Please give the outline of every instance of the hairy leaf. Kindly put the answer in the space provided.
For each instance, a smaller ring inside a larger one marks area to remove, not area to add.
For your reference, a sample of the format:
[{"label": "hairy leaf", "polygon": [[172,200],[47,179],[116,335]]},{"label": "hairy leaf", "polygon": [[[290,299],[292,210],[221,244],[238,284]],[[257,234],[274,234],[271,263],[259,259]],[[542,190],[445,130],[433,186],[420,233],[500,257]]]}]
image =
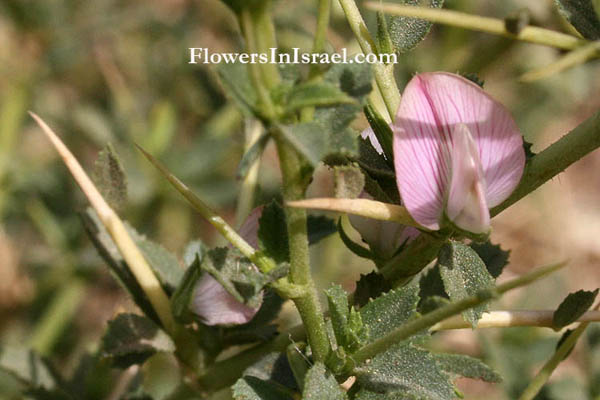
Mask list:
[{"label": "hairy leaf", "polygon": [[340,198],[355,198],[359,197],[363,190],[365,182],[364,176],[359,168],[353,165],[334,166],[335,192],[335,197]]},{"label": "hairy leaf", "polygon": [[361,307],[368,303],[370,299],[374,299],[379,297],[384,293],[386,293],[392,289],[390,283],[380,274],[374,271],[365,275],[361,275],[359,280],[357,282],[353,298],[355,306]]},{"label": "hairy leaf", "polygon": [[596,40],[600,39],[600,18],[594,8],[593,0],[555,0],[555,3],[561,15],[570,22],[583,37],[590,40]]},{"label": "hairy leaf", "polygon": [[433,310],[443,304],[438,300],[449,298],[444,288],[444,284],[441,277],[439,265],[436,265],[423,273],[419,281],[419,295],[420,299],[418,308],[420,312],[424,314]]},{"label": "hairy leaf", "polygon": [[337,232],[337,227],[334,221],[330,218],[322,216],[309,215],[307,219],[307,226],[308,240],[310,245],[315,244],[326,237],[336,232]]},{"label": "hairy leaf", "polygon": [[170,299],[172,312],[176,320],[182,323],[189,323],[193,321],[193,316],[189,308],[192,298],[195,286],[202,274],[200,267],[200,258],[198,254],[195,260],[187,269],[179,285],[174,292]]},{"label": "hairy leaf", "polygon": [[484,243],[480,243],[474,242],[469,245],[479,256],[486,266],[491,276],[497,278],[500,276],[504,268],[508,264],[510,253],[510,251],[506,251],[501,248],[500,245],[495,245],[488,241]]},{"label": "hairy leaf", "polygon": [[98,153],[98,157],[95,163],[93,174],[94,182],[104,198],[112,208],[118,211],[124,208],[127,198],[127,181],[122,164],[112,144],[108,143],[104,149]]},{"label": "hairy leaf", "polygon": [[293,400],[292,393],[289,389],[275,382],[262,380],[253,376],[244,376],[236,382],[232,388],[233,398],[235,400]]},{"label": "hairy leaf", "polygon": [[292,112],[305,107],[321,107],[330,106],[347,103],[356,103],[355,99],[351,97],[334,84],[329,82],[308,82],[296,86],[290,91],[287,106],[288,111]]},{"label": "hairy leaf", "polygon": [[568,295],[559,306],[553,315],[553,321],[552,325],[555,330],[559,330],[568,325],[574,322],[592,306],[597,296],[599,289],[594,290],[596,291],[590,291],[580,290]]},{"label": "hairy leaf", "polygon": [[289,260],[289,252],[286,219],[283,208],[277,202],[273,201],[264,207],[259,221],[258,238],[261,249],[278,263]]},{"label": "hairy leaf", "polygon": [[[470,247],[458,242],[451,241],[443,246],[438,257],[438,265],[446,293],[452,301],[458,301],[470,296],[476,295],[480,290],[489,288],[494,285],[494,280],[488,271],[485,264],[474,250]],[[463,317],[475,328],[480,317],[487,308],[487,303],[463,312]]]},{"label": "hairy leaf", "polygon": [[[235,102],[239,109],[247,116],[251,117],[255,114],[257,107],[257,96],[249,77],[247,65],[237,62],[235,63],[222,63],[218,65],[217,70],[218,74],[226,95]],[[232,2],[243,2],[240,0],[232,0]]]},{"label": "hairy leaf", "polygon": [[133,314],[120,314],[114,319],[109,321],[107,330],[102,339],[102,352],[103,356],[109,358],[115,366],[122,368],[126,368],[134,364],[141,364],[149,357],[158,352],[171,352],[175,351],[175,346],[170,337],[148,318]]},{"label": "hairy leaf", "polygon": [[333,285],[325,291],[327,298],[331,322],[338,346],[347,346],[346,340],[348,335],[348,323],[349,307],[347,298],[347,294],[340,285]]},{"label": "hairy leaf", "polygon": [[308,400],[317,400],[321,399],[334,400],[341,400],[348,399],[346,392],[341,389],[335,378],[331,373],[327,371],[323,363],[317,362],[306,374],[302,398]]},{"label": "hairy leaf", "polygon": [[475,379],[479,379],[488,382],[497,383],[503,381],[500,375],[480,360],[472,357],[460,354],[435,354],[434,356],[437,363],[443,371],[451,375],[452,378],[459,377],[465,377]]},{"label": "hairy leaf", "polygon": [[278,383],[280,385],[294,389],[298,388],[287,358],[286,354],[273,352],[265,355],[258,361],[249,367],[243,372],[243,376],[252,376],[265,381],[270,381]]},{"label": "hairy leaf", "polygon": [[[397,52],[402,53],[409,51],[416,47],[426,36],[431,28],[432,23],[421,19],[397,16],[392,16],[390,19],[389,28],[390,36]],[[441,8],[443,4],[444,0],[398,0],[394,2],[401,4],[419,6],[427,6],[433,8]]]}]

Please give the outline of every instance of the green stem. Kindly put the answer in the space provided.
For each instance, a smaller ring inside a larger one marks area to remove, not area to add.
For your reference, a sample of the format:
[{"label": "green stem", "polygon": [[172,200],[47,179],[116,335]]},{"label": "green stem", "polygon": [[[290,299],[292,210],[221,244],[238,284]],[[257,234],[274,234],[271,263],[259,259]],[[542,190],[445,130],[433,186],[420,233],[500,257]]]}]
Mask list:
[{"label": "green stem", "polygon": [[[269,92],[263,83],[262,74],[260,67],[261,64],[251,63],[247,64],[251,81],[256,91],[264,117],[271,120],[275,115],[275,108]],[[240,23],[246,42],[246,49],[248,53],[258,53],[258,46],[256,38],[256,33],[254,27],[254,23],[251,12],[248,8],[244,8],[239,15]]]},{"label": "green stem", "polygon": [[549,379],[553,372],[557,367],[568,355],[575,345],[577,341],[591,322],[584,322],[579,325],[564,341],[558,348],[553,355],[544,365],[519,398],[519,400],[533,400]]},{"label": "green stem", "polygon": [[494,288],[483,290],[475,295],[439,308],[417,319],[410,321],[360,349],[351,356],[351,365],[347,365],[348,369],[352,368],[381,353],[398,343],[423,330],[430,328],[439,322],[468,309],[487,302],[501,294],[518,287],[524,286],[553,272],[565,266],[565,263],[558,263],[549,266],[538,268],[530,273],[500,285]]},{"label": "green stem", "polygon": [[596,41],[580,47],[568,53],[554,62],[541,68],[523,74],[519,79],[523,82],[529,82],[545,78],[584,63],[590,59],[597,56],[600,49],[600,41]]},{"label": "green stem", "polygon": [[[261,161],[259,156],[248,169],[248,171],[241,183],[238,198],[236,210],[236,225],[239,229],[245,219],[251,213],[254,203],[255,193],[257,185],[259,172]],[[262,124],[257,120],[253,119],[247,119],[245,125],[245,141],[244,152],[248,151],[258,140],[261,136],[263,132]]]},{"label": "green stem", "polygon": [[[385,65],[377,62],[373,66],[376,82],[386,106],[391,119],[393,122],[400,102],[400,94],[394,76],[394,64]],[[353,0],[339,0],[350,26],[364,54],[378,54],[377,48],[366,26],[358,8]]]},{"label": "green stem", "polygon": [[[271,16],[271,12],[272,0],[267,0],[262,2],[259,6],[251,11],[254,23],[256,49],[259,53],[270,54],[271,48],[277,48],[274,25]],[[271,63],[260,63],[259,67],[261,74],[262,80],[266,85],[268,89],[274,89],[281,81],[277,64]]]},{"label": "green stem", "polygon": [[538,27],[527,26],[521,30],[518,34],[514,34],[508,31],[505,26],[505,21],[501,19],[478,16],[466,13],[444,9],[439,9],[373,2],[369,2],[364,5],[370,9],[383,12],[392,15],[424,19],[429,21],[503,36],[523,41],[545,45],[562,49],[571,50],[590,42],[574,36]]},{"label": "green stem", "polygon": [[[314,357],[316,361],[325,361],[330,351],[330,345],[325,326],[324,318],[310,271],[307,231],[307,218],[305,209],[289,208],[285,207],[289,240],[290,262],[290,271],[289,278],[292,284],[304,286],[305,290],[301,296],[293,299],[304,324]],[[283,194],[286,201],[295,200],[303,198],[310,174],[307,174],[299,156],[296,152],[287,142],[274,132],[283,178]]]}]

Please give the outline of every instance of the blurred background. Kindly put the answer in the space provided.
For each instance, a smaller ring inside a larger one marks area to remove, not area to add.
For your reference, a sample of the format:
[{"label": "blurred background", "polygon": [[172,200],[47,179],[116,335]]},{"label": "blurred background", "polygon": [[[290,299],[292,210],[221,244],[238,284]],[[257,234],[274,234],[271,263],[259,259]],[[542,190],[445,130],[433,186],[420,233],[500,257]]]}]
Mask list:
[{"label": "blurred background", "polygon": [[[122,160],[128,181],[128,202],[118,213],[138,230],[180,256],[188,241],[199,238],[210,244],[221,243],[214,230],[196,214],[134,148],[136,142],[162,161],[233,224],[240,185],[235,173],[244,148],[247,127],[241,115],[222,93],[213,65],[187,65],[189,47],[203,47],[214,53],[242,50],[242,42],[234,15],[219,0],[163,0],[145,1],[3,0],[0,4],[0,346],[31,346],[68,374],[74,372],[82,355],[93,353],[109,318],[134,306],[110,274],[84,232],[79,215],[87,203],[52,147],[26,113],[34,110],[56,130],[88,171],[92,170],[98,151],[111,142]],[[550,63],[562,54],[558,50],[443,26],[434,26],[428,38],[414,51],[400,57],[396,76],[401,88],[415,72],[442,70],[478,74],[491,94],[510,109],[534,151],[540,151],[600,108],[600,71],[598,60],[534,83],[520,83],[519,78],[524,72]],[[555,308],[569,291],[600,287],[600,153],[594,153],[494,219],[492,240],[511,250],[511,263],[500,279],[506,279],[536,266],[569,258],[571,266],[563,273],[510,296],[491,308]],[[438,334],[432,346],[482,357],[505,376],[504,384],[493,386],[466,379],[459,384],[467,398],[514,398],[553,350],[559,335],[547,329],[514,328],[501,331],[490,330],[477,334],[467,330]],[[600,380],[600,351],[593,351],[600,339],[600,332],[590,328],[586,342],[557,370],[552,386],[541,395],[549,399],[588,399]],[[502,18],[525,6],[530,10],[532,24],[562,31],[571,29],[557,13],[552,0],[445,0],[446,8]],[[330,237],[313,249],[315,274],[321,288],[336,280],[350,290],[360,273],[371,271],[374,266],[346,251],[337,237]],[[280,0],[274,2],[279,47],[310,49],[315,28],[316,1]],[[269,147],[261,160],[256,204],[278,194],[277,154]],[[358,51],[357,45],[335,0],[329,35],[332,50]],[[0,371],[0,399],[20,398],[18,382]],[[105,398],[116,373],[105,366],[98,374],[98,392],[89,398]],[[374,13],[364,11],[368,24],[374,25]],[[357,130],[366,127],[365,119],[355,121]],[[327,185],[327,178],[315,181],[315,185]],[[288,306],[289,319],[297,318]]]}]

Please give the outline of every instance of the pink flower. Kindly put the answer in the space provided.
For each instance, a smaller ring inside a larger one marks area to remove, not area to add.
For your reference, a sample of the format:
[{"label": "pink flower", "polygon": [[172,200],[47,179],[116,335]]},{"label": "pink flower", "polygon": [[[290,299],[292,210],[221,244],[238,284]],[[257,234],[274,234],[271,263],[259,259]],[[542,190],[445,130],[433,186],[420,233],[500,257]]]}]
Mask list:
[{"label": "pink flower", "polygon": [[[243,324],[249,322],[258,311],[259,307],[254,308],[240,302],[233,296],[214,278],[208,273],[204,272],[202,276],[195,285],[190,306],[192,312],[199,316],[203,323],[207,325],[234,325]],[[239,230],[239,234],[251,245],[256,248],[258,243],[258,236],[259,220],[262,214],[263,207],[258,207],[253,210],[243,223]]]},{"label": "pink flower", "polygon": [[475,233],[485,233],[489,231],[490,218],[489,209],[499,204],[509,196],[518,184],[523,172],[525,161],[522,136],[508,111],[474,83],[455,74],[437,72],[417,74],[406,87],[392,128],[394,132],[393,148],[396,178],[403,204],[415,220],[428,229],[437,230],[442,226],[445,217],[461,229]]}]

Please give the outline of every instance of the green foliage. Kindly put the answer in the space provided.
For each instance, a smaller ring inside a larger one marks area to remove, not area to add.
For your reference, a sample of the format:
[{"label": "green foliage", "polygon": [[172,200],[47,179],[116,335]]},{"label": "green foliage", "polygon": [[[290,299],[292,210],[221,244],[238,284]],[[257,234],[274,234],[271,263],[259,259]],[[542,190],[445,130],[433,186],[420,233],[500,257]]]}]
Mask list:
[{"label": "green foliage", "polygon": [[322,399],[341,400],[348,399],[347,395],[340,387],[335,378],[331,373],[327,371],[323,363],[317,362],[310,369],[307,373],[305,379],[305,383],[303,391],[302,398],[308,400],[318,400]]},{"label": "green foliage", "polygon": [[44,391],[50,393],[59,388],[61,382],[56,374],[47,362],[32,350],[14,347],[3,347],[0,348],[0,369],[14,377],[21,383],[25,385],[29,390],[36,390],[40,392]]},{"label": "green foliage", "polygon": [[102,339],[102,352],[103,356],[109,358],[114,366],[122,368],[126,368],[132,365],[142,363],[151,356],[158,352],[171,352],[175,351],[175,346],[170,337],[157,325],[148,318],[134,314],[120,314],[114,319],[109,321],[107,330]]},{"label": "green foliage", "polygon": [[342,224],[341,219],[338,222],[338,232],[342,241],[349,250],[356,255],[360,257],[370,259],[374,259],[375,256],[373,254],[368,248],[364,247],[359,244],[354,242],[346,233]]},{"label": "green foliage", "polygon": [[245,152],[238,166],[237,175],[237,179],[245,179],[250,168],[261,156],[271,136],[265,133]]},{"label": "green foliage", "polygon": [[250,117],[254,116],[257,111],[257,96],[249,76],[247,65],[238,62],[234,63],[223,63],[219,64],[217,71],[224,90],[227,96],[235,103],[245,116]]},{"label": "green foliage", "polygon": [[343,347],[349,351],[355,351],[368,340],[368,327],[363,323],[361,314],[348,306],[348,294],[338,285],[332,285],[326,292],[329,307],[329,311],[333,329],[338,346]]},{"label": "green foliage", "polygon": [[555,330],[559,330],[568,325],[574,322],[592,306],[597,296],[599,289],[594,290],[596,291],[589,291],[581,290],[569,294],[562,302],[554,313],[552,325]]},{"label": "green foliage", "polygon": [[498,278],[501,274],[505,266],[508,265],[510,255],[510,251],[505,251],[498,245],[493,244],[489,241],[483,243],[472,242],[469,246],[474,250],[484,263],[488,271],[493,278]]},{"label": "green foliage", "polygon": [[298,85],[292,88],[288,95],[286,107],[287,111],[291,113],[306,107],[323,107],[334,106],[340,104],[355,104],[356,100],[340,89],[338,86],[331,82],[306,82]]},{"label": "green foliage", "polygon": [[104,149],[98,153],[98,157],[95,163],[93,175],[95,184],[102,195],[112,208],[118,211],[123,209],[127,200],[127,181],[122,164],[112,144],[108,143]]},{"label": "green foliage", "polygon": [[292,394],[289,389],[275,382],[262,380],[253,376],[245,376],[240,378],[232,388],[233,396],[234,400],[293,400]]},{"label": "green foliage", "polygon": [[156,312],[126,263],[121,256],[115,244],[98,218],[96,212],[89,207],[85,213],[80,214],[85,230],[99,254],[108,265],[112,274],[123,287],[132,297],[137,306],[150,318],[156,323],[160,323]]},{"label": "green foliage", "polygon": [[179,285],[173,293],[170,299],[172,313],[176,320],[181,323],[188,323],[192,322],[193,318],[189,308],[195,286],[202,274],[200,267],[200,260],[203,255],[197,255],[193,263],[189,265],[182,278]]},{"label": "green foliage", "polygon": [[377,111],[371,104],[367,104],[364,108],[364,112],[368,122],[382,148],[385,159],[387,162],[388,166],[393,167],[393,148],[392,144],[393,134],[391,127],[387,122]]},{"label": "green foliage", "polygon": [[296,385],[292,371],[285,355],[281,353],[269,353],[245,370],[242,377],[236,383],[232,388],[234,399],[253,400],[278,400],[282,399],[291,400]]},{"label": "green foliage", "polygon": [[425,350],[417,348],[410,344],[399,344],[373,358],[370,363],[364,365],[357,372],[357,379],[362,388],[355,399],[364,399],[375,398],[364,392],[373,392],[386,395],[380,399],[390,400],[400,398],[410,398],[434,400],[450,400],[455,398],[455,390],[448,377],[442,370],[431,353]]},{"label": "green foliage", "polygon": [[594,6],[593,0],[555,0],[555,3],[561,15],[570,22],[581,35],[587,39],[592,40],[596,40],[600,39],[600,18],[595,9]]},{"label": "green foliage", "polygon": [[502,381],[501,376],[495,371],[488,366],[479,359],[459,354],[435,354],[434,356],[439,367],[453,378],[460,377],[465,377],[482,380],[486,382],[497,383]]},{"label": "green foliage", "polygon": [[380,274],[374,271],[360,276],[360,278],[357,282],[353,297],[354,304],[359,308],[367,304],[369,300],[377,298],[386,293],[392,289],[391,284]]},{"label": "green foliage", "polygon": [[433,310],[448,302],[448,296],[444,287],[444,283],[440,274],[440,268],[438,264],[423,273],[419,281],[419,295],[420,299],[418,308],[420,312],[424,314]]},{"label": "green foliage", "polygon": [[[413,49],[424,39],[431,28],[432,24],[424,20],[406,17],[395,16],[390,18],[389,29],[391,39],[397,52],[402,53],[407,52]],[[434,8],[441,8],[445,0],[395,0],[395,2],[402,4],[420,6],[426,6]]]},{"label": "green foliage", "polygon": [[377,19],[377,36],[376,34],[377,42],[377,50],[379,54],[390,54],[394,52],[394,47],[389,32],[387,25],[387,21],[384,13],[379,11],[376,13]]},{"label": "green foliage", "polygon": [[330,218],[322,216],[309,215],[307,219],[307,228],[308,240],[310,245],[318,243],[321,240],[338,231],[335,222]]},{"label": "green foliage", "polygon": [[[441,248],[438,258],[438,265],[445,290],[451,300],[456,301],[475,295],[481,290],[491,288],[494,284],[494,280],[488,271],[485,264],[474,250],[470,247],[458,242],[451,241]],[[463,317],[475,328],[479,319],[484,311],[488,308],[485,304],[463,312]]]}]

